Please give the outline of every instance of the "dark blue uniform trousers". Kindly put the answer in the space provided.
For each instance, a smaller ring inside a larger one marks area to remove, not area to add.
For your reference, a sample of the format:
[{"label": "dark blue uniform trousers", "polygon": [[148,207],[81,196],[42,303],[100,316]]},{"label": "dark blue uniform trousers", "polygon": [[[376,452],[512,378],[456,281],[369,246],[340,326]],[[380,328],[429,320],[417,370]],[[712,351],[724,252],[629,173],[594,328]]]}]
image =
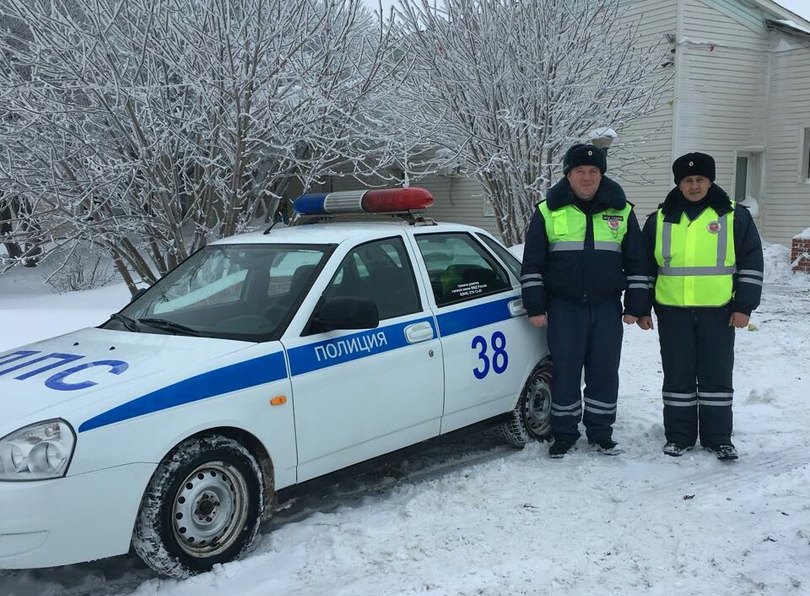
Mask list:
[{"label": "dark blue uniform trousers", "polygon": [[[577,440],[580,435],[577,424],[582,417],[588,439],[595,442],[612,436],[612,425],[615,421],[619,379],[618,371],[623,334],[622,319],[622,307],[619,299],[590,304],[551,297],[548,308],[548,342],[553,365],[552,394],[552,431],[555,438]],[[581,383],[583,367],[585,372],[584,401],[581,392]]]},{"label": "dark blue uniform trousers", "polygon": [[733,389],[732,382],[735,330],[729,325],[731,307],[674,307],[655,304],[657,316],[664,378],[663,385],[663,414],[666,440],[686,445],[694,445],[699,435],[701,445],[708,447],[731,443]]}]

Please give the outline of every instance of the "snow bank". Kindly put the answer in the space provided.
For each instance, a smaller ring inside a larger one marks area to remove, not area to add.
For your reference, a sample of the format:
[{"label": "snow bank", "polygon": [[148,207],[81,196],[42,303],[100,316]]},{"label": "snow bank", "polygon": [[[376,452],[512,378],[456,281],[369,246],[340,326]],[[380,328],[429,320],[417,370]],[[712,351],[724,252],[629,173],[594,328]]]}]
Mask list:
[{"label": "snow bank", "polygon": [[795,273],[791,270],[790,255],[790,249],[780,244],[773,244],[763,243],[764,267],[764,278],[767,283],[790,283],[795,277]]}]

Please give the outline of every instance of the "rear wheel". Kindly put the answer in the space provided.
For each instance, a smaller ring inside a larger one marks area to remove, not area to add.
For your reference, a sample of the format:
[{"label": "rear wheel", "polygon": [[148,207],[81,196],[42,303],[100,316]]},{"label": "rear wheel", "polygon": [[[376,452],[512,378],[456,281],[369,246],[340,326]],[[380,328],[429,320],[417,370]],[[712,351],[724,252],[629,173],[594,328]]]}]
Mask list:
[{"label": "rear wheel", "polygon": [[535,440],[541,441],[551,439],[551,389],[552,367],[550,359],[546,358],[537,365],[529,377],[514,409],[507,420],[499,425],[498,430],[506,442],[515,447],[522,448],[528,443]]},{"label": "rear wheel", "polygon": [[188,439],[176,447],[157,468],[144,495],[133,533],[133,547],[144,562],[158,573],[179,578],[210,570],[216,563],[223,563],[239,558],[251,545],[258,531],[264,504],[263,476],[256,460],[250,452],[236,440],[224,436],[212,435]]}]

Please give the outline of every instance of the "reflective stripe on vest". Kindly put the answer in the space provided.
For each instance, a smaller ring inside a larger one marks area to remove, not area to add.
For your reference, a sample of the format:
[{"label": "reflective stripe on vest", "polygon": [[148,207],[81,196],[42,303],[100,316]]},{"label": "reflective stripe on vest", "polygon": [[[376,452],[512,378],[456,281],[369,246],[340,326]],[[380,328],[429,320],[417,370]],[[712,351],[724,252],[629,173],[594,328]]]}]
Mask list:
[{"label": "reflective stripe on vest", "polygon": [[[585,239],[587,228],[587,216],[574,205],[567,205],[556,210],[550,210],[544,200],[538,205],[538,209],[544,219],[546,232],[548,239],[550,252],[571,251],[583,251],[585,247]],[[620,210],[610,208],[591,215],[593,223],[594,250],[616,252],[621,252],[621,243],[627,231],[627,227],[631,206],[627,203],[624,208]]]},{"label": "reflective stripe on vest", "polygon": [[673,306],[722,306],[731,300],[733,292],[733,278],[735,259],[733,228],[733,202],[731,211],[719,218],[714,208],[707,208],[696,218],[690,221],[684,212],[679,223],[665,222],[663,212],[658,209],[655,248],[655,258],[658,265],[658,275],[655,287],[655,299],[661,304]]}]

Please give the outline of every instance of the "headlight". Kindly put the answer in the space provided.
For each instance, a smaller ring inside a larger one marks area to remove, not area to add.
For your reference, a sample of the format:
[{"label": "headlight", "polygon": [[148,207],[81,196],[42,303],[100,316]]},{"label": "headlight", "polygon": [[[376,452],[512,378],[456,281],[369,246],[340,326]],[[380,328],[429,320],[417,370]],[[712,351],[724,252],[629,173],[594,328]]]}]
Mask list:
[{"label": "headlight", "polygon": [[22,481],[46,479],[61,477],[65,475],[75,447],[75,433],[68,423],[58,418],[33,424],[20,429],[0,439],[0,480]]}]

